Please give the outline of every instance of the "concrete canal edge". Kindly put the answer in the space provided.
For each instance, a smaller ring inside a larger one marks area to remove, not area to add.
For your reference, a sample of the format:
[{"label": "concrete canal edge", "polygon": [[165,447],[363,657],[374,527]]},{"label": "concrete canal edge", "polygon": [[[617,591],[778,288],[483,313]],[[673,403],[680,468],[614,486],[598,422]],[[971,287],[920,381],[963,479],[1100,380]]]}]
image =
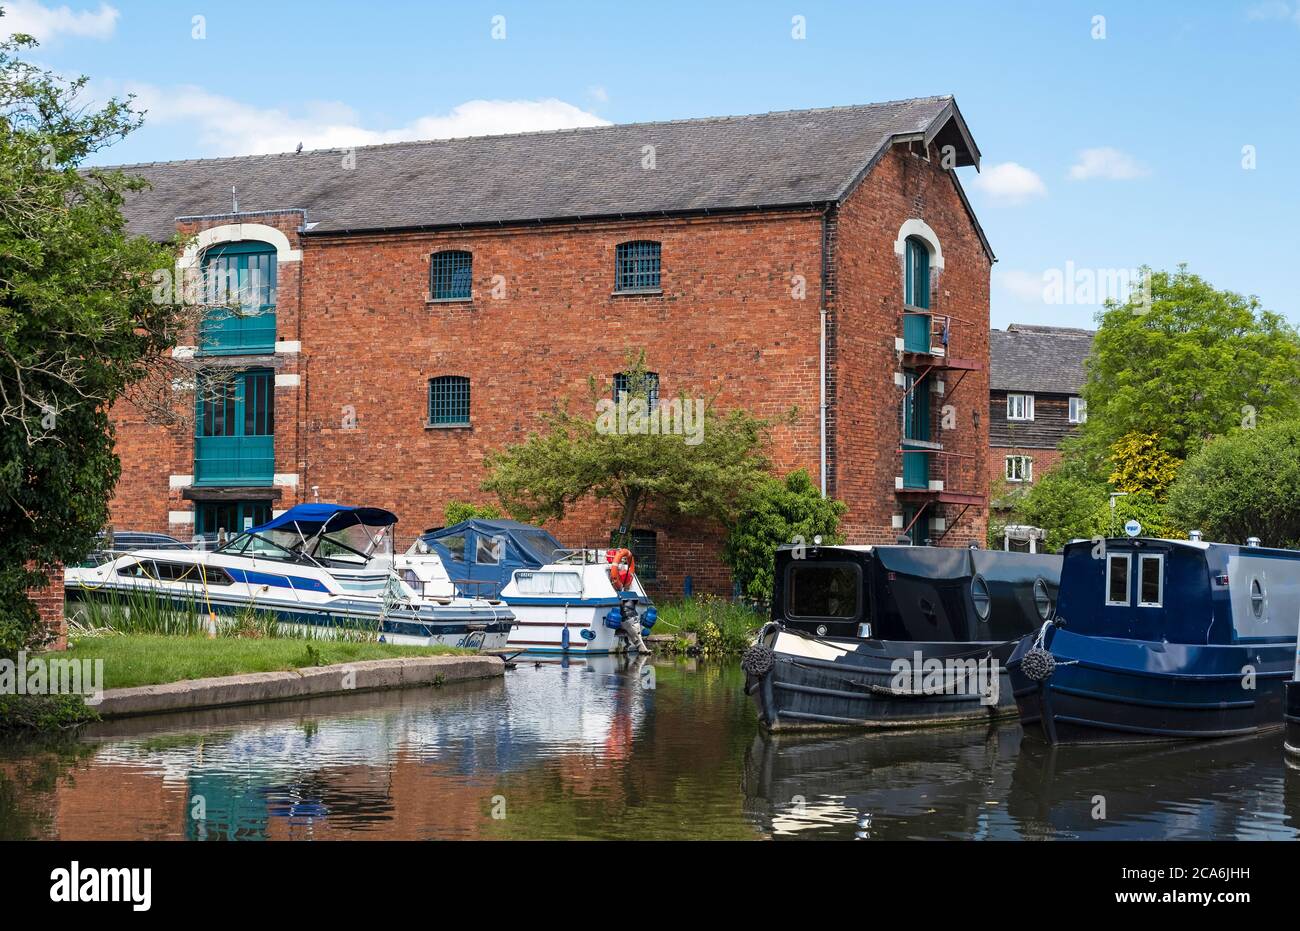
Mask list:
[{"label": "concrete canal edge", "polygon": [[176,712],[382,690],[439,686],[455,682],[504,676],[505,663],[496,656],[428,656],[365,661],[283,671],[244,674],[137,687],[106,690],[100,703],[90,706],[104,719]]}]

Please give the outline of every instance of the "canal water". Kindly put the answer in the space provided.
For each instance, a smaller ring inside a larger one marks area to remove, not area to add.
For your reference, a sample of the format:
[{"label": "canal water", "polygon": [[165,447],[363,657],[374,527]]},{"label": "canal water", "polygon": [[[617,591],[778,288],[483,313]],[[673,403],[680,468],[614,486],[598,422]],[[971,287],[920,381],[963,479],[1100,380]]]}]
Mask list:
[{"label": "canal water", "polygon": [[72,741],[0,744],[0,839],[522,838],[923,839],[961,838],[1208,839],[1295,837],[1300,829],[1300,774],[1284,763],[1280,732],[1227,743],[1052,751],[1022,737],[1017,725],[878,734],[770,738],[760,733],[737,663],[663,659],[640,665],[635,660],[596,657],[568,664],[523,662],[501,680],[98,724]]}]

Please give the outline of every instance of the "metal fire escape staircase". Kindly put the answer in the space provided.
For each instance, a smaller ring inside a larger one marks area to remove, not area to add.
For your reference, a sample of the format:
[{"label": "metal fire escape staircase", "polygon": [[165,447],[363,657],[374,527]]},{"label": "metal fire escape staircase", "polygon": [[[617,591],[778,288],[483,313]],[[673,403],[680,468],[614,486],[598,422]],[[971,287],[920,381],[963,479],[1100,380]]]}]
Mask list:
[{"label": "metal fire escape staircase", "polygon": [[945,403],[955,394],[969,372],[983,370],[985,366],[981,360],[954,355],[954,326],[971,326],[969,321],[917,307],[904,306],[901,316],[902,340],[900,363],[905,373],[903,396],[900,403],[901,442],[898,450],[902,463],[902,485],[896,489],[897,497],[915,509],[903,532],[909,535],[922,516],[942,505],[960,506],[961,510],[934,543],[938,544],[970,507],[984,504],[985,495],[953,487],[951,479],[960,473],[961,461],[976,458],[972,455],[945,450],[942,442],[935,441],[931,423],[932,391],[940,373],[958,372],[951,384],[945,381]]}]

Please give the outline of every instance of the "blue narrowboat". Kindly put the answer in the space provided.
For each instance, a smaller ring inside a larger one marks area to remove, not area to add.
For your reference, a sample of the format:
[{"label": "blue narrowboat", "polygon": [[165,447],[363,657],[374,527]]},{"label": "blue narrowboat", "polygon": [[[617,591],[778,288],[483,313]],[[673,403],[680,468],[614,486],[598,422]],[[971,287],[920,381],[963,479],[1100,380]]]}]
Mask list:
[{"label": "blue narrowboat", "polygon": [[1036,632],[1021,639],[1006,665],[1025,732],[1054,744],[1139,742],[1187,738],[1222,738],[1247,734],[1282,724],[1283,686],[1292,674],[1296,650],[1296,621],[1300,613],[1300,551],[1259,547],[1254,539],[1244,546],[1205,542],[1195,538],[1181,541],[1138,537],[1074,542],[1066,546],[1056,616]]}]

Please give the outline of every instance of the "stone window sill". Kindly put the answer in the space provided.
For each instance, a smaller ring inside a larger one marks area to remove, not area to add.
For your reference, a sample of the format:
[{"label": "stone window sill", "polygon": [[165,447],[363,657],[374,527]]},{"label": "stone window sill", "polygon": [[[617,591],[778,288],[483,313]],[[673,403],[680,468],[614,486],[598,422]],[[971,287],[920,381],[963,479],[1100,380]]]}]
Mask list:
[{"label": "stone window sill", "polygon": [[426,297],[426,304],[458,304],[473,305],[473,298],[472,297],[458,297],[442,298]]},{"label": "stone window sill", "polygon": [[437,424],[426,422],[423,425],[426,430],[466,430],[470,429],[472,425],[470,422],[446,424]]}]

